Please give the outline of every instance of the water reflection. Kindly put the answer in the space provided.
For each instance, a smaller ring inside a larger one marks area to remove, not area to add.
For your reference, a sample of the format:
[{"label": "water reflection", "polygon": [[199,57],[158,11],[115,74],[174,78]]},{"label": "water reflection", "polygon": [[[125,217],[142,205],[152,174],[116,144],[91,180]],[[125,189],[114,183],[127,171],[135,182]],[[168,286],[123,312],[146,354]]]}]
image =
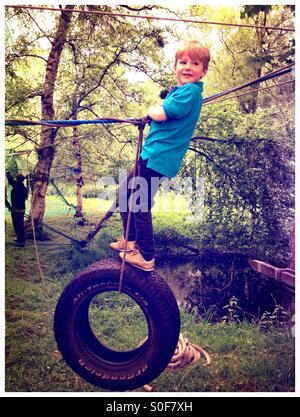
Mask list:
[{"label": "water reflection", "polygon": [[233,297],[237,297],[238,312],[240,320],[250,320],[254,318],[260,318],[265,311],[272,312],[278,304],[289,310],[294,297],[293,293],[281,284],[254,271],[248,266],[248,257],[231,255],[229,256],[221,256],[216,259],[201,257],[200,259],[177,263],[169,260],[157,268],[157,272],[165,278],[175,295],[179,305],[198,316],[204,317],[212,322],[220,321],[226,312],[224,308]]}]

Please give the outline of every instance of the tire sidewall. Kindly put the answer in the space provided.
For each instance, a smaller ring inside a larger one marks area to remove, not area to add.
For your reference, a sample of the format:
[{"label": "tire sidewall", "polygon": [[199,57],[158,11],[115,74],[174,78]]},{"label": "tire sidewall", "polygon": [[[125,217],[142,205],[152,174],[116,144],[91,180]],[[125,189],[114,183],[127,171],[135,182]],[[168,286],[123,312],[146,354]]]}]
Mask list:
[{"label": "tire sidewall", "polygon": [[74,371],[91,383],[111,390],[125,390],[134,389],[150,382],[162,372],[170,361],[175,350],[179,335],[180,327],[180,318],[177,304],[172,292],[167,285],[158,275],[141,272],[129,266],[125,267],[124,279],[122,292],[132,298],[141,308],[146,318],[148,326],[148,339],[138,354],[131,360],[113,362],[102,359],[101,355],[96,355],[91,351],[80,337],[76,330],[78,315],[81,306],[88,302],[97,294],[107,291],[119,291],[120,262],[106,260],[92,265],[81,272],[64,290],[57,305],[54,322],[54,330],[58,346],[64,358]]}]

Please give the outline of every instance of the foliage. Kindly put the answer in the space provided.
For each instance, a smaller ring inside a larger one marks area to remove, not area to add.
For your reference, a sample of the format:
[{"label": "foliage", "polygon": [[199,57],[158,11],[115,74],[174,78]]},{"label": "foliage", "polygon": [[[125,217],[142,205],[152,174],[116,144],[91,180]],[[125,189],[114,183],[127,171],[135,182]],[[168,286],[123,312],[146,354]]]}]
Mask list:
[{"label": "foliage", "polygon": [[[261,26],[260,28],[252,29],[243,27],[231,29],[224,27],[214,28],[214,42],[210,45],[212,53],[212,60],[208,74],[209,86],[208,95],[245,83],[247,81],[255,79],[268,72],[294,62],[295,48],[295,42],[294,33],[264,29],[264,26],[294,27],[294,13],[289,7],[275,6],[231,6],[207,7],[206,12],[209,16],[208,20],[222,21],[229,23],[235,22],[244,24]],[[259,106],[259,94],[254,92],[252,94],[237,98],[242,113],[255,113]],[[198,6],[192,6],[190,10],[196,16],[202,14]],[[254,85],[251,89],[255,90],[260,85]]]},{"label": "foliage", "polygon": [[273,312],[265,311],[259,321],[260,328],[267,331],[275,327],[282,327],[289,323],[290,319],[289,315],[285,308],[282,306],[278,304],[276,304],[274,309]]},{"label": "foliage", "polygon": [[225,314],[222,318],[222,320],[224,323],[233,322],[239,322],[239,311],[238,313],[239,308],[238,303],[238,299],[234,296],[233,295],[230,299],[228,304],[223,307],[223,310],[224,308],[226,312]]},{"label": "foliage", "polygon": [[204,177],[205,203],[204,217],[198,228],[207,235],[203,244],[216,244],[232,247],[260,246],[265,248],[266,257],[273,246],[279,251],[287,247],[294,207],[294,116],[292,104],[284,107],[273,106],[258,109],[255,114],[243,114],[234,106],[227,104],[204,107],[198,130],[202,138],[193,147],[196,151],[197,161],[193,152],[189,153],[184,162],[181,173],[182,177],[191,173],[195,176]]}]

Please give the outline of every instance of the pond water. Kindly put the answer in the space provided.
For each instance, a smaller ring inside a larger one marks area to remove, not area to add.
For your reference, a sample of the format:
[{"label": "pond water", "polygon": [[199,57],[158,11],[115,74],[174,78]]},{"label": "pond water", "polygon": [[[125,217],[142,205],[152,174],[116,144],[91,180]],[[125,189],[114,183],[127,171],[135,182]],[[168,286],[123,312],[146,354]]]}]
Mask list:
[{"label": "pond water", "polygon": [[224,315],[228,314],[228,308],[224,308],[234,296],[237,300],[237,312],[240,319],[260,318],[265,311],[273,312],[277,304],[289,311],[294,298],[294,293],[278,282],[252,270],[248,264],[247,256],[228,255],[211,258],[207,257],[191,258],[179,263],[168,261],[156,269],[159,274],[164,277],[170,286],[180,306],[184,307],[187,311],[206,318],[210,321],[220,321]]}]

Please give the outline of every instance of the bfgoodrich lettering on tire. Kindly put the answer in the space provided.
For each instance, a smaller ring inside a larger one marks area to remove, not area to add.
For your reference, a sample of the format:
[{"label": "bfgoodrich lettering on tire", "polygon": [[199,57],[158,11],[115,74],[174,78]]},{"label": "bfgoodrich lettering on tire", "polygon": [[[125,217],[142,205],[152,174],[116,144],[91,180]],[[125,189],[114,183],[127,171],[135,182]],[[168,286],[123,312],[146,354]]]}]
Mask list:
[{"label": "bfgoodrich lettering on tire", "polygon": [[125,294],[137,303],[144,315],[148,334],[143,342],[130,350],[121,352],[110,348],[94,334],[89,318],[89,310],[96,296],[109,292],[118,291],[121,264],[118,260],[107,259],[95,263],[86,268],[69,283],[61,295],[56,308],[54,319],[54,331],[58,347],[68,365],[83,378],[96,386],[115,391],[135,389],[149,383],[154,379],[166,368],[172,357],[178,341],[180,329],[180,315],[174,295],[163,279],[155,272],[149,273],[138,270],[125,264],[124,279],[122,293]]}]

